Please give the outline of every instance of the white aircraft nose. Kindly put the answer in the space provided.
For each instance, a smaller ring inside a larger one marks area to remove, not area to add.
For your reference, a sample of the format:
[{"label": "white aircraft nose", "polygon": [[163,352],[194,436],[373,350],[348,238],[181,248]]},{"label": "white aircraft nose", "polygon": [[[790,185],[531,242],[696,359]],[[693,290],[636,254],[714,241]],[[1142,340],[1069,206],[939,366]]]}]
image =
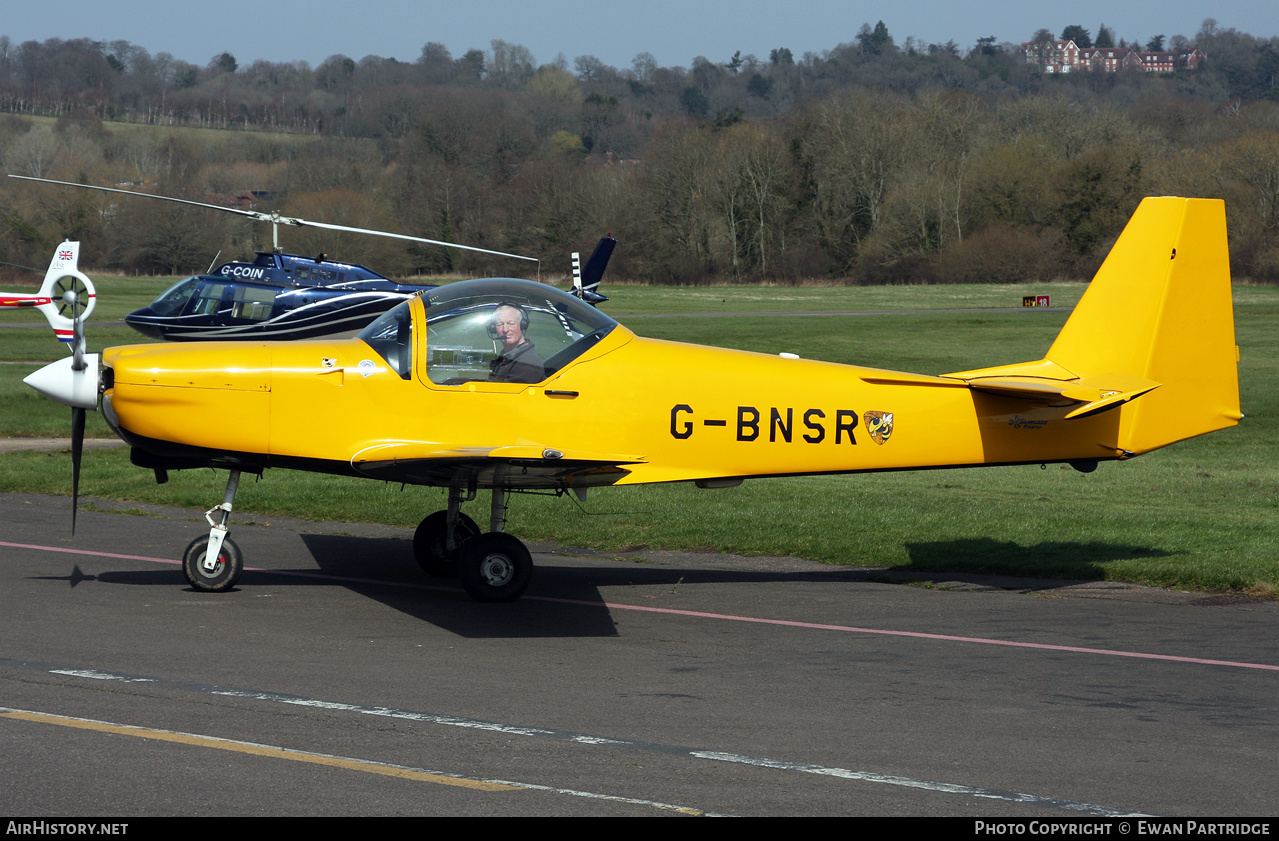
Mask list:
[{"label": "white aircraft nose", "polygon": [[25,383],[40,393],[65,405],[88,410],[96,410],[98,395],[98,372],[99,354],[88,354],[84,356],[85,370],[77,372],[72,369],[74,359],[70,356],[58,360],[43,367],[23,379]]}]

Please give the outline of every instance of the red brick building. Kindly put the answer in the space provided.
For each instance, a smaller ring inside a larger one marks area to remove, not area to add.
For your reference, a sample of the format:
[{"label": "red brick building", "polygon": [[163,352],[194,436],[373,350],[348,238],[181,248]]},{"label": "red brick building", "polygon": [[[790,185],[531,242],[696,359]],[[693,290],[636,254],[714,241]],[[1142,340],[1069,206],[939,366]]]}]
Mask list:
[{"label": "red brick building", "polygon": [[1081,48],[1072,40],[1025,42],[1020,47],[1028,63],[1040,65],[1047,74],[1083,71],[1116,72],[1120,70],[1132,70],[1144,72],[1169,73],[1178,70],[1195,70],[1206,56],[1194,46],[1182,51],[1138,51],[1127,47]]}]

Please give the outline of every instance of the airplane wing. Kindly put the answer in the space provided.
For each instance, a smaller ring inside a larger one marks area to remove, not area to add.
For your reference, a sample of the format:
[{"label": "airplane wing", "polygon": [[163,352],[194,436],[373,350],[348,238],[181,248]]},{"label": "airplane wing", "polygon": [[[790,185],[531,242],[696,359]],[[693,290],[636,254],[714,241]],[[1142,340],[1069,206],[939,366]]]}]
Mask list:
[{"label": "airplane wing", "polygon": [[624,465],[644,463],[643,457],[549,448],[531,442],[497,447],[451,447],[437,442],[397,441],[376,444],[358,452],[350,460],[351,467],[362,475],[394,482],[439,486],[475,483],[481,487],[499,486],[521,488],[581,488],[614,484],[629,473]]}]

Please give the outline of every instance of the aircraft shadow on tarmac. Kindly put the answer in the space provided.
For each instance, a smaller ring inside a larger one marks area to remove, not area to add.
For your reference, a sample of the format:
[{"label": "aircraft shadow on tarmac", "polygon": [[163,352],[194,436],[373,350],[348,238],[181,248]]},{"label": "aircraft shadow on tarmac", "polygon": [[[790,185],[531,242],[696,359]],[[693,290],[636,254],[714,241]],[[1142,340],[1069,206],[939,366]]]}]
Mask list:
[{"label": "aircraft shadow on tarmac", "polygon": [[[467,597],[455,579],[428,578],[414,563],[411,543],[405,540],[304,533],[300,536],[323,574],[386,582],[390,587],[381,587],[376,583],[343,584],[396,609],[464,637],[492,638],[531,637],[616,636],[615,623],[600,591],[604,587],[628,586],[671,589],[687,583],[751,583],[848,580],[858,579],[857,571],[832,568],[830,572],[770,572],[624,564],[592,565],[579,563],[558,565],[540,562],[528,591],[520,601],[507,604],[479,604]],[[289,578],[290,583],[300,585],[328,584],[319,578]],[[257,573],[247,570],[243,582],[251,587]],[[416,585],[410,589],[394,586],[403,583]]]},{"label": "aircraft shadow on tarmac", "polygon": [[180,586],[186,583],[180,568],[166,569],[162,568],[144,569],[133,571],[115,571],[92,574],[85,574],[77,562],[67,576],[31,576],[31,580],[60,581],[68,581],[72,589],[86,582],[97,582],[115,584],[125,584],[133,586],[163,586],[167,587]]},{"label": "aircraft shadow on tarmac", "polygon": [[[930,579],[938,581],[971,580],[998,587],[1046,589],[1104,577],[1104,563],[1120,559],[1163,557],[1172,554],[1157,548],[1095,542],[1043,542],[1029,546],[986,538],[906,544],[911,563],[887,570],[838,567],[808,571],[772,571],[698,568],[694,566],[575,562],[558,565],[541,562],[525,598],[511,604],[478,604],[467,597],[454,579],[427,578],[414,561],[411,542],[400,539],[305,533],[298,535],[318,568],[318,576],[297,569],[247,570],[238,591],[261,586],[269,578],[273,587],[344,586],[420,620],[467,638],[599,637],[617,635],[616,625],[600,589],[616,587],[657,588],[662,592],[693,584],[846,583]],[[85,582],[145,586],[181,586],[184,580],[180,569],[145,569],[85,574],[77,564],[67,576],[42,576],[49,580],[67,580],[73,588]],[[1034,579],[1033,585],[992,583],[990,575]],[[226,598],[224,594],[205,594],[209,599]]]},{"label": "aircraft shadow on tarmac", "polygon": [[1066,586],[1079,580],[1100,580],[1105,578],[1105,563],[1121,560],[1166,557],[1174,554],[1158,548],[1101,542],[1045,541],[1027,546],[1010,541],[1001,541],[990,538],[971,538],[955,540],[904,544],[911,559],[907,566],[896,567],[894,571],[915,571],[955,578],[955,573],[977,575],[998,575],[1042,579],[1037,589],[1049,589],[1055,586]]}]

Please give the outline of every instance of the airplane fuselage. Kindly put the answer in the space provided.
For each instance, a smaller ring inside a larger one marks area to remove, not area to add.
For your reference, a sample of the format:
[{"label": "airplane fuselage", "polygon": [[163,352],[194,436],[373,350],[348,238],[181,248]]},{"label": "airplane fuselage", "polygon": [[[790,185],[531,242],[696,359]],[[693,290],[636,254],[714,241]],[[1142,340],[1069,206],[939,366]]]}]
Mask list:
[{"label": "airplane fuselage", "polygon": [[[132,346],[108,350],[103,363],[113,371],[113,387],[103,396],[111,422],[125,439],[142,448],[178,455],[212,454],[210,442],[249,466],[307,466],[327,472],[361,474],[361,460],[378,460],[370,451],[398,441],[393,458],[438,461],[455,449],[462,458],[481,454],[533,458],[548,450],[626,464],[624,474],[599,475],[600,484],[700,480],[1050,461],[1084,461],[1125,456],[1119,440],[1119,411],[1066,422],[1067,408],[973,391],[961,380],[945,383],[866,368],[640,338],[620,325],[594,347],[547,380],[536,385],[474,381],[449,386],[429,380],[419,346],[411,376],[403,378],[361,340],[260,343],[209,343],[182,347]],[[507,471],[501,481],[509,486],[554,486],[560,483],[535,471],[519,476]],[[424,472],[424,483],[449,484],[446,474],[435,482]]]}]

